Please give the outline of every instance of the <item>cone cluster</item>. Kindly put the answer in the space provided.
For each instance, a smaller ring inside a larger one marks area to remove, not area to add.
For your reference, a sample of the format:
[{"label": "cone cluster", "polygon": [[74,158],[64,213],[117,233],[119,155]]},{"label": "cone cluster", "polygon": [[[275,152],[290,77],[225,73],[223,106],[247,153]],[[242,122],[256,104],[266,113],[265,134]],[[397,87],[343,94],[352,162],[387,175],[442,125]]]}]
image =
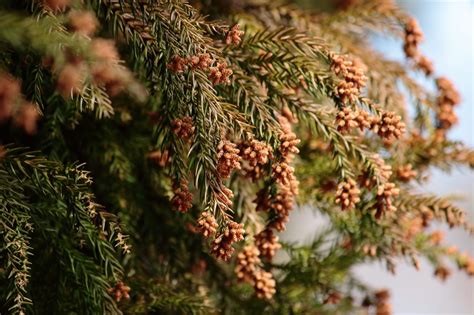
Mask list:
[{"label": "cone cluster", "polygon": [[240,241],[244,239],[244,235],[245,231],[242,224],[233,221],[229,221],[223,232],[222,232],[215,238],[211,244],[211,254],[215,256],[216,258],[224,261],[228,261],[231,257],[234,251],[233,244]]},{"label": "cone cluster", "polygon": [[270,260],[275,256],[277,250],[281,248],[281,244],[278,242],[279,238],[274,233],[271,229],[266,229],[254,236],[256,246],[257,246],[262,256]]},{"label": "cone cluster", "polygon": [[130,299],[130,297],[129,293],[131,289],[131,288],[120,281],[114,287],[109,289],[109,293],[113,296],[116,301],[119,302],[123,299]]},{"label": "cone cluster", "polygon": [[408,182],[412,179],[416,178],[417,174],[417,171],[413,169],[412,165],[411,164],[407,164],[399,167],[396,172],[398,179],[404,182]]},{"label": "cone cluster", "polygon": [[37,122],[39,118],[39,113],[36,106],[32,103],[25,100],[21,94],[21,86],[19,81],[7,74],[0,72],[0,123],[11,118],[12,118],[13,124],[23,129],[29,135],[36,133],[37,127]]},{"label": "cone cluster", "polygon": [[220,176],[225,179],[229,177],[231,173],[234,169],[241,169],[240,162],[241,158],[239,155],[240,150],[238,149],[236,144],[226,140],[220,142],[217,155],[218,161],[217,170]]},{"label": "cone cluster", "polygon": [[189,140],[194,135],[195,127],[193,126],[193,122],[192,117],[188,116],[182,118],[178,118],[172,121],[171,126],[172,124],[172,129],[176,136],[185,140]]},{"label": "cone cluster", "polygon": [[174,195],[172,199],[171,198],[171,203],[174,209],[180,212],[184,213],[188,211],[192,206],[193,195],[190,192],[188,186],[188,181],[186,180],[181,180],[179,184],[175,186],[174,191]]},{"label": "cone cluster", "polygon": [[201,215],[197,221],[197,226],[202,235],[207,238],[215,234],[217,230],[218,226],[218,224],[213,214],[207,211],[201,213]]},{"label": "cone cluster", "polygon": [[238,29],[240,28],[238,24],[237,24],[233,26],[232,26],[228,32],[225,40],[226,44],[229,45],[233,44],[234,45],[238,45],[241,41],[241,36],[245,33],[242,31]]},{"label": "cone cluster", "polygon": [[335,202],[341,205],[342,210],[349,210],[355,208],[355,205],[360,201],[359,194],[360,196],[360,191],[356,183],[353,179],[348,179],[347,181],[343,181],[338,185],[338,189],[336,193],[336,197]]},{"label": "cone cluster", "polygon": [[334,73],[338,76],[342,77],[344,80],[339,82],[335,90],[336,96],[340,99],[342,103],[354,103],[358,98],[362,90],[366,85],[367,79],[361,66],[357,66],[346,56],[332,54],[330,56],[331,64],[331,68]]},{"label": "cone cluster", "polygon": [[437,105],[437,118],[438,124],[437,128],[440,133],[441,138],[445,139],[445,132],[458,122],[458,117],[454,111],[454,107],[460,103],[460,96],[453,83],[448,79],[444,77],[441,77],[436,80],[438,90]]},{"label": "cone cluster", "polygon": [[264,174],[264,168],[269,162],[272,155],[272,149],[269,145],[264,142],[253,139],[252,140],[245,142],[240,145],[240,155],[242,159],[245,163],[243,165],[243,169],[247,177],[248,177],[255,181],[261,178]]}]

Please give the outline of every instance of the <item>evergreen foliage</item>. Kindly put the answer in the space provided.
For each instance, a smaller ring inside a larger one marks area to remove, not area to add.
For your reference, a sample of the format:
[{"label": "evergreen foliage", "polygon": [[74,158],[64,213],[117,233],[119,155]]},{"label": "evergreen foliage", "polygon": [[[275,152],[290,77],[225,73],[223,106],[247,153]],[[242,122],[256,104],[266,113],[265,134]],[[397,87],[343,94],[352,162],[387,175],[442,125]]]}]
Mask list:
[{"label": "evergreen foliage", "polygon": [[[237,0],[233,1],[125,0],[3,0],[0,5],[0,314],[342,314],[371,309],[378,314],[391,314],[387,291],[367,286],[353,275],[352,266],[370,261],[380,261],[393,273],[397,258],[407,258],[417,269],[419,258],[427,258],[442,281],[450,274],[449,260],[472,277],[474,273],[474,260],[443,241],[440,231],[428,232],[429,223],[437,221],[473,232],[464,212],[444,197],[417,193],[415,183],[425,183],[432,167],[448,171],[455,165],[474,166],[474,150],[449,139],[447,132],[457,121],[454,109],[461,99],[450,80],[436,75],[432,64],[418,49],[423,35],[416,22],[390,0],[327,1],[333,6],[308,9],[299,2]],[[279,243],[277,233],[283,231],[295,204],[310,205],[328,221],[308,245]],[[408,62],[393,62],[370,46],[370,37],[374,34],[399,38]],[[428,90],[415,79],[424,73],[434,86]]]}]

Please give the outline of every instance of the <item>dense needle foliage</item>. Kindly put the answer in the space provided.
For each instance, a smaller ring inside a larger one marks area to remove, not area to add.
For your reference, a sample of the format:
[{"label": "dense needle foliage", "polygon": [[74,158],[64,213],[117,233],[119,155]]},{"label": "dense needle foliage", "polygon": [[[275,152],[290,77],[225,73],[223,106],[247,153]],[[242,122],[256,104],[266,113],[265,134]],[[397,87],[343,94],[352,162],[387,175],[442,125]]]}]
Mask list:
[{"label": "dense needle foliage", "polygon": [[[417,268],[421,257],[431,261],[434,275],[444,280],[451,274],[450,264],[473,276],[474,260],[442,240],[442,232],[429,230],[430,223],[436,221],[473,232],[464,212],[442,197],[417,193],[413,186],[426,181],[432,167],[448,171],[454,165],[474,166],[474,151],[460,143],[449,140],[448,131],[458,121],[454,110],[461,98],[451,82],[437,73],[418,47],[424,36],[417,23],[390,0],[327,1],[318,8],[301,7],[299,1],[207,0],[187,2],[176,0],[2,0],[0,6],[0,314],[350,314],[357,310],[380,314],[391,314],[388,291],[367,286],[352,274],[351,267],[369,261],[385,262],[388,272],[396,272],[396,261],[404,257]],[[296,205],[310,205],[328,219],[327,224],[308,245],[281,243],[278,238]],[[374,34],[398,38],[407,62],[391,61],[371,47],[370,40]],[[423,73],[433,84],[428,90],[415,79]]]}]

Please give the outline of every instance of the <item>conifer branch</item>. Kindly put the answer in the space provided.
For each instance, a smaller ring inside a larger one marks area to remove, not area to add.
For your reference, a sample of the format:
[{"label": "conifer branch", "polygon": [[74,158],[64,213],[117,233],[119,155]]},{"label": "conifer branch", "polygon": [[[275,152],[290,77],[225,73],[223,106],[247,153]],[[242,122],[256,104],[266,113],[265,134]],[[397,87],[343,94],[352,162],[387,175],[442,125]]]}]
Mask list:
[{"label": "conifer branch", "polygon": [[[22,4],[7,0],[0,3],[0,189],[0,282],[0,313],[70,313],[91,314],[206,313],[319,314],[366,312],[390,314],[389,293],[371,289],[350,272],[353,265],[373,261],[385,263],[389,272],[395,272],[395,259],[405,259],[416,267],[423,256],[435,266],[435,275],[444,280],[450,272],[442,261],[448,257],[467,273],[474,274],[474,259],[442,244],[442,233],[426,231],[432,219],[474,232],[464,213],[447,198],[413,192],[412,181],[423,182],[432,166],[448,171],[455,165],[474,167],[473,151],[461,143],[447,140],[447,132],[457,121],[455,109],[462,97],[448,78],[433,78],[433,65],[419,50],[423,35],[418,24],[391,1],[342,1],[329,11],[304,10],[297,2],[254,1],[220,1],[138,0],[31,0]],[[328,222],[307,245],[280,243],[277,232],[284,230],[296,203],[311,206]],[[370,35],[374,33],[399,38],[408,63],[396,62],[371,47]],[[411,70],[422,71],[438,88],[434,94],[417,81]],[[286,251],[288,261],[271,261],[279,249]]]},{"label": "conifer branch", "polygon": [[[37,243],[38,232],[43,242],[49,240],[49,244],[57,254],[60,260],[71,273],[73,283],[83,285],[83,299],[89,303],[94,302],[89,307],[98,311],[106,309],[110,311],[117,310],[114,302],[109,297],[108,291],[110,279],[119,279],[122,275],[122,268],[116,256],[116,252],[111,241],[103,239],[102,234],[107,233],[113,235],[113,231],[108,230],[110,224],[102,220],[100,227],[93,224],[93,218],[98,216],[98,209],[87,189],[91,182],[88,174],[75,166],[67,168],[62,167],[59,163],[50,161],[27,152],[11,149],[3,159],[0,167],[1,173],[6,173],[14,180],[0,186],[3,193],[1,199],[14,196],[8,187],[14,188],[13,192],[18,191],[24,191],[25,195],[16,203],[12,197],[8,199],[12,204],[7,203],[4,214],[6,220],[9,212],[11,216],[9,220],[17,218],[20,230],[16,229],[20,234],[14,239],[6,238],[6,248],[16,248],[22,259],[12,258],[15,280],[20,290],[15,296],[16,301],[15,308],[21,311],[24,303],[30,302],[24,295],[28,275],[29,263],[27,259],[30,242]],[[28,211],[36,231],[35,238],[28,242],[28,232],[23,235],[24,224],[31,227],[31,223],[28,223],[25,211]],[[79,250],[78,244],[67,238],[61,241],[58,236],[63,233],[72,233],[75,237],[82,240],[82,250]],[[67,232],[60,229],[55,225],[58,221],[71,229]],[[7,221],[2,221],[7,233],[12,233],[11,227],[7,226]],[[85,247],[89,250],[89,254],[83,254]],[[43,198],[41,202],[35,203],[37,198]],[[22,243],[22,237],[27,239]],[[24,269],[18,269],[20,265]]]},{"label": "conifer branch", "polygon": [[[27,289],[30,273],[31,263],[29,258],[32,254],[30,244],[30,234],[33,228],[30,216],[28,213],[29,207],[26,200],[26,196],[20,191],[12,189],[20,184],[12,177],[10,177],[2,170],[2,181],[0,185],[0,233],[2,237],[0,252],[5,260],[3,266],[10,282],[8,294],[5,298],[9,311],[13,313],[24,312],[27,305],[31,304],[31,300],[28,296]],[[8,182],[3,182],[3,180],[8,180]]]}]

